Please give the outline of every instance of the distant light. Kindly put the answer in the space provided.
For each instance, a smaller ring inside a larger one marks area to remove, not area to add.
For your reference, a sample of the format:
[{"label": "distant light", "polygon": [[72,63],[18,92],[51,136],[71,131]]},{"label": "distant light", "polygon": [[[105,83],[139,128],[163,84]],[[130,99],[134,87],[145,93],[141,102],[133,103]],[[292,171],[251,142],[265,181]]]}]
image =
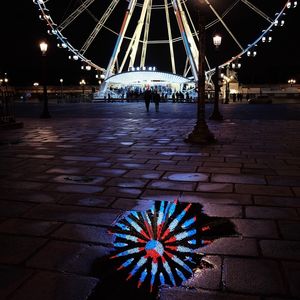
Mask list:
[{"label": "distant light", "polygon": [[89,71],[91,70],[91,66],[89,65],[88,65],[84,68]]},{"label": "distant light", "polygon": [[222,39],[222,37],[218,34],[217,34],[213,36],[213,43],[216,47],[217,48],[221,45]]},{"label": "distant light", "polygon": [[34,86],[36,87],[40,85],[39,84],[38,82],[34,82],[33,85]]},{"label": "distant light", "polygon": [[63,83],[63,79],[61,77],[60,82],[61,83]]},{"label": "distant light", "polygon": [[73,58],[74,60],[78,60],[79,58],[77,55],[73,55]]},{"label": "distant light", "polygon": [[47,51],[48,47],[48,44],[47,43],[43,41],[44,42],[41,42],[39,46],[40,46],[40,49],[43,55],[45,55]]}]

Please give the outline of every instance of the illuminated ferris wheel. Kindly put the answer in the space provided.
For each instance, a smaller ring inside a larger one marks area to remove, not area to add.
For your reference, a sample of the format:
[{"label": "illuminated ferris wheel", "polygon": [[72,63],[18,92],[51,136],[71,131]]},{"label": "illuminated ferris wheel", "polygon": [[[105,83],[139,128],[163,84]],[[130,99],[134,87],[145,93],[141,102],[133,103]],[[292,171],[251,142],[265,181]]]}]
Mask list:
[{"label": "illuminated ferris wheel", "polygon": [[[155,68],[160,71],[192,79],[196,82],[198,78],[198,12],[205,16],[206,24],[206,76],[209,81],[217,65],[222,66],[239,66],[242,56],[253,57],[257,55],[261,45],[270,43],[280,29],[285,23],[288,11],[297,6],[297,1],[275,0],[270,1],[262,0],[130,0],[33,0],[40,12],[40,19],[46,22],[49,34],[55,36],[57,40],[57,46],[68,51],[70,59],[79,61],[86,70],[95,69],[106,80],[115,75],[133,70],[147,70]],[[216,61],[216,54],[211,37],[217,33],[222,36],[222,61]]]}]

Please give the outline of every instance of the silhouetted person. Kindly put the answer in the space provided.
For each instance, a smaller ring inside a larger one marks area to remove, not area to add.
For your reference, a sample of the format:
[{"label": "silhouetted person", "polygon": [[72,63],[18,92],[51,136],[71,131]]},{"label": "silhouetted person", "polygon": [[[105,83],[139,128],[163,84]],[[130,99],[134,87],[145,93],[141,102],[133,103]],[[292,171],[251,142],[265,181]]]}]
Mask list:
[{"label": "silhouetted person", "polygon": [[149,112],[149,108],[152,94],[150,90],[151,89],[147,89],[146,91],[145,89],[144,96],[145,103],[146,109],[146,111]]},{"label": "silhouetted person", "polygon": [[153,96],[153,100],[155,104],[155,108],[156,112],[159,112],[159,104],[161,99],[160,94],[156,91],[158,90],[155,90]]}]

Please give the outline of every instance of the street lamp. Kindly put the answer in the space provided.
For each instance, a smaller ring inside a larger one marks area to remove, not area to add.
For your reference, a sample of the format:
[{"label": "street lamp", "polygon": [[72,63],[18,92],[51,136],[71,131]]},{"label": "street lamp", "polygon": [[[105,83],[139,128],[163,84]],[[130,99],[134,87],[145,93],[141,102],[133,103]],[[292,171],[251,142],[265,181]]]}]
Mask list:
[{"label": "street lamp", "polygon": [[295,84],[296,82],[296,80],[295,79],[289,79],[288,82],[292,88],[293,84]]},{"label": "street lamp", "polygon": [[[211,120],[223,120],[223,117],[219,110],[219,93],[220,89],[219,82],[219,66],[218,61],[215,69],[214,84],[215,88],[214,103],[213,111],[210,117]],[[222,38],[219,34],[215,34],[213,37],[213,43],[215,46],[216,52],[217,52],[222,41]]]},{"label": "street lamp", "polygon": [[82,88],[82,91],[83,97],[84,99],[84,94],[86,82],[83,78],[79,83]]},{"label": "street lamp", "polygon": [[198,88],[197,111],[197,120],[192,132],[188,134],[184,141],[190,143],[198,144],[211,143],[215,141],[215,138],[213,134],[209,129],[206,122],[205,117],[205,38],[206,40],[205,31],[205,19],[198,8],[198,17],[199,35],[198,48],[199,56],[198,54],[199,59],[198,64]]},{"label": "street lamp", "polygon": [[63,80],[64,79],[60,78],[60,82],[61,96],[60,97],[62,102],[63,96]]},{"label": "street lamp", "polygon": [[46,74],[46,53],[48,49],[48,44],[44,41],[40,43],[40,49],[42,53],[42,57],[43,63],[42,61],[43,67],[43,72],[42,76],[43,84],[43,109],[42,113],[40,117],[43,118],[51,118],[51,117],[48,110],[48,97],[47,93]]}]

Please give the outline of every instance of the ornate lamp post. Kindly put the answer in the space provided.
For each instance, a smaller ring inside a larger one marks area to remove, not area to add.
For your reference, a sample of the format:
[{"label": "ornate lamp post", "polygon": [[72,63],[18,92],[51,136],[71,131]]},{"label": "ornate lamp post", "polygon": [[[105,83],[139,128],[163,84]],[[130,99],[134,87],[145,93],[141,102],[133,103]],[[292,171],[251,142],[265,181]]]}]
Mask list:
[{"label": "ornate lamp post", "polygon": [[60,80],[60,93],[61,95],[60,96],[62,102],[63,96],[63,80],[64,82],[63,78],[60,78],[59,82]]},{"label": "ornate lamp post", "polygon": [[46,78],[46,53],[48,49],[48,44],[45,42],[41,42],[40,45],[40,49],[42,53],[43,59],[42,58],[43,62],[43,73],[42,77],[43,81],[43,109],[42,113],[40,117],[43,118],[51,118],[51,117],[48,110],[48,100]]},{"label": "ornate lamp post", "polygon": [[83,78],[79,83],[82,88],[82,93],[84,99],[84,95],[86,82]]},{"label": "ornate lamp post", "polygon": [[198,21],[199,29],[199,42],[198,46],[199,54],[198,79],[198,89],[197,112],[197,120],[193,130],[185,139],[185,142],[190,143],[200,144],[211,143],[215,141],[215,138],[213,134],[209,129],[206,122],[205,117],[205,42],[206,38],[205,31],[205,19],[198,8],[198,13],[199,23]]},{"label": "ornate lamp post", "polygon": [[[223,117],[219,110],[219,94],[220,90],[219,81],[219,66],[218,61],[215,69],[214,84],[215,88],[214,103],[213,111],[211,116],[210,117],[211,120],[223,120]],[[213,37],[213,42],[215,46],[216,51],[218,51],[219,47],[220,46],[222,41],[222,37],[220,35],[216,34]]]},{"label": "ornate lamp post", "polygon": [[296,83],[296,80],[294,79],[289,79],[288,82],[289,83],[291,87]]}]

